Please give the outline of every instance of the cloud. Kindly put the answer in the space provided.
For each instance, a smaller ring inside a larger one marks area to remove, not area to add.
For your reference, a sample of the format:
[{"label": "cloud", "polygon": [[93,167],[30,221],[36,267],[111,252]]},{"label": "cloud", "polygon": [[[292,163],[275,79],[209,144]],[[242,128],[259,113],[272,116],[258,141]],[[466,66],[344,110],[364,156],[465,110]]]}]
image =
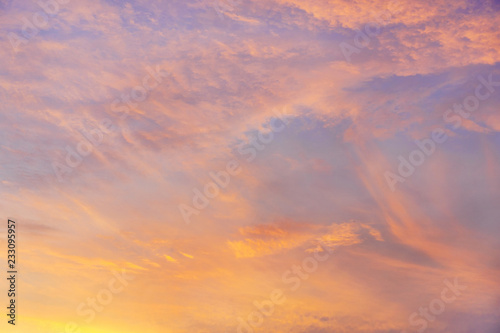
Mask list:
[{"label": "cloud", "polygon": [[[127,268],[137,276],[135,282],[85,330],[99,332],[108,330],[162,332],[212,332],[235,331],[238,318],[254,311],[253,301],[266,299],[274,288],[283,288],[282,274],[325,244],[337,250],[263,325],[262,332],[400,332],[408,323],[408,316],[438,296],[443,279],[458,276],[469,282],[471,292],[452,305],[428,330],[462,332],[478,327],[489,333],[497,329],[499,257],[498,223],[500,119],[497,111],[500,95],[496,90],[457,130],[443,120],[443,114],[476,90],[479,76],[499,78],[498,4],[493,1],[432,1],[401,2],[402,8],[380,27],[380,33],[347,62],[339,46],[343,42],[354,45],[356,34],[388,7],[387,1],[299,0],[244,1],[218,15],[211,1],[72,1],[62,5],[46,26],[14,52],[6,34],[23,34],[23,20],[42,10],[35,2],[0,1],[0,100],[0,207],[5,215],[17,217],[20,224],[25,313],[27,332],[60,331],[69,317],[81,321],[75,310],[79,303],[102,289],[113,269]],[[240,162],[242,170],[188,227],[177,210],[180,203],[191,203],[194,190],[211,181],[209,173],[221,171],[232,158]],[[428,138],[436,127],[445,129],[449,137],[393,194],[384,179],[384,171],[397,169],[399,156],[407,157],[417,147],[415,141]],[[86,140],[84,132],[95,131],[104,118],[112,121],[118,131],[103,136],[103,141],[60,183],[51,163],[66,163],[67,147],[75,149]],[[285,111],[291,122],[250,162],[237,150],[240,143],[252,143],[276,115],[272,110]],[[125,100],[156,65],[169,74],[140,102]],[[115,108],[128,106],[126,120]]]},{"label": "cloud", "polygon": [[226,242],[237,258],[244,258],[257,257],[275,254],[286,251],[305,245],[317,244],[316,246],[305,250],[307,252],[324,251],[323,246],[334,248],[341,246],[348,246],[362,243],[366,237],[371,237],[379,241],[383,240],[379,231],[369,226],[358,222],[353,221],[339,224],[333,224],[327,227],[320,227],[313,225],[285,222],[268,225],[256,225],[258,226],[240,228],[240,233],[246,239],[237,241]]}]

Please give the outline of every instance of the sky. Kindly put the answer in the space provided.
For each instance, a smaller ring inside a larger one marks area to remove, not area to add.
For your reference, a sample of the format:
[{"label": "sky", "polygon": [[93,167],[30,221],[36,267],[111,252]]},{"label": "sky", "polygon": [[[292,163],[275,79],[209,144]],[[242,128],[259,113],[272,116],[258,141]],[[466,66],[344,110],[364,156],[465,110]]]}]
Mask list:
[{"label": "sky", "polygon": [[[500,333],[500,115],[500,5],[499,1],[265,0],[58,0],[0,0],[0,205],[2,261],[1,332],[42,333],[254,333],[446,333]],[[16,220],[17,267],[16,326],[7,322],[7,219]]]}]

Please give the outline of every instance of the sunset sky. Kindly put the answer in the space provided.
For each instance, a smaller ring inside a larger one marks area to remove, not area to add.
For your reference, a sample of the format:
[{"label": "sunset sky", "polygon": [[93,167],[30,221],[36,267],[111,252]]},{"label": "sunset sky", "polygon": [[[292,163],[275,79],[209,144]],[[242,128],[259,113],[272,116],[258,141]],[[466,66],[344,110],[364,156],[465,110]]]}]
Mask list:
[{"label": "sunset sky", "polygon": [[[67,0],[0,0],[0,222],[2,275],[0,284],[1,332],[48,333],[500,333],[500,2],[471,0],[397,1],[365,0]],[[7,218],[17,221],[18,271],[17,326],[7,324]],[[260,310],[256,304],[272,304],[272,311]]]}]

